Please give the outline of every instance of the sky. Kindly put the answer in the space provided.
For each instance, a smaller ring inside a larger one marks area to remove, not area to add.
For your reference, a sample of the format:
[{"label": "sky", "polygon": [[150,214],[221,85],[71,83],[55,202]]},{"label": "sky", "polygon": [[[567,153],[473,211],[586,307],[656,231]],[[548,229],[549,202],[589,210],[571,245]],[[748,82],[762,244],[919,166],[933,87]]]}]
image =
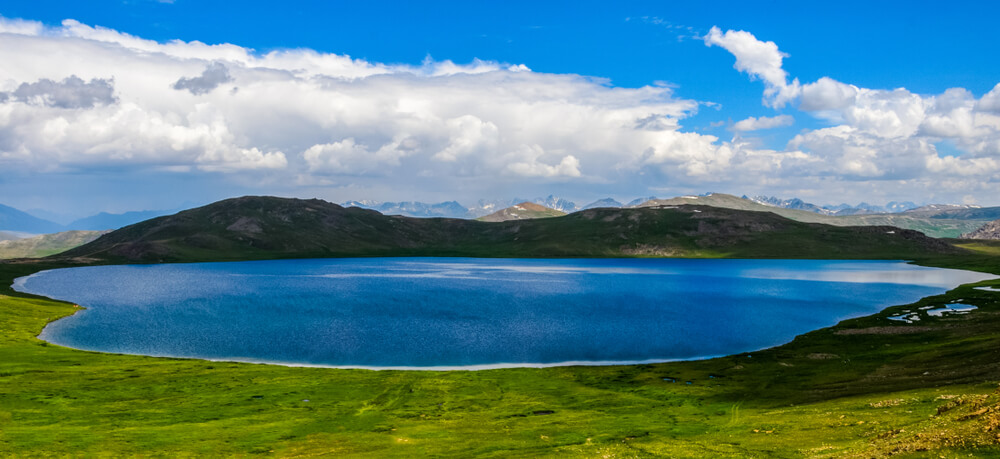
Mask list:
[{"label": "sky", "polygon": [[23,209],[39,209],[67,217],[145,209],[167,209],[248,194],[345,200],[457,202],[471,206],[479,200],[557,195],[582,204],[602,198],[667,197],[708,192],[795,197],[819,204],[904,202],[1000,205],[1000,58],[1000,42],[994,33],[1000,2],[841,2],[813,7],[807,2],[321,2],[95,0],[90,2],[33,0],[0,4],[0,203]]}]

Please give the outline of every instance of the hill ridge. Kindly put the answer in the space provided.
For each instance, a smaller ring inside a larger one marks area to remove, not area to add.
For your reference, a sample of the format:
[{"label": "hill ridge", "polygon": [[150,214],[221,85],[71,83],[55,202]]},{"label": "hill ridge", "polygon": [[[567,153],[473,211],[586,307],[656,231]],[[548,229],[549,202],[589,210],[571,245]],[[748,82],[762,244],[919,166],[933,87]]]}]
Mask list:
[{"label": "hill ridge", "polygon": [[670,208],[592,209],[554,218],[509,221],[493,223],[458,219],[385,216],[375,211],[358,208],[346,208],[321,200],[251,196],[234,198],[127,226],[58,256],[63,257],[84,257],[116,262],[160,262],[375,256],[567,257],[673,256],[677,257],[816,258],[879,258],[908,259],[929,253],[953,253],[960,250],[915,231],[889,227],[843,227],[797,222],[769,212],[754,212],[703,206],[683,205]]}]

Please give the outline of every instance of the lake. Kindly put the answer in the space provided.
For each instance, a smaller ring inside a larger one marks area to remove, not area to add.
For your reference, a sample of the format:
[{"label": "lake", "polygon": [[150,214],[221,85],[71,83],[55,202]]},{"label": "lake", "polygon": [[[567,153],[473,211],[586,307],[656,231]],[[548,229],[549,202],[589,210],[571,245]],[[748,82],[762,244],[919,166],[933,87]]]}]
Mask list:
[{"label": "lake", "polygon": [[710,357],[752,351],[786,343],[799,334],[943,292],[958,285],[996,277],[967,271],[920,267],[896,261],[626,259],[568,259],[372,258],[82,267],[44,271],[15,281],[16,290],[73,302],[89,308],[48,325],[39,337],[52,343],[80,349],[118,353],[337,367],[442,369],[650,362]]}]

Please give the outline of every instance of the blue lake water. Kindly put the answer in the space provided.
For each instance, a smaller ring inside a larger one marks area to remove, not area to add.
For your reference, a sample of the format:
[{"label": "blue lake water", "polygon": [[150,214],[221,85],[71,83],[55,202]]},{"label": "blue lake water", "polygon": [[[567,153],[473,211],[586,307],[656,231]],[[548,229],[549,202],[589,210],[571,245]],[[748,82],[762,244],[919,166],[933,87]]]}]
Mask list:
[{"label": "blue lake water", "polygon": [[133,354],[345,367],[393,367],[478,368],[558,364],[660,361],[716,356],[756,350],[788,342],[796,335],[943,292],[957,285],[995,277],[974,272],[920,267],[892,261],[617,259],[572,259],[373,258],[86,267],[45,271],[15,281],[18,290],[74,302],[89,309],[47,325],[40,337],[49,342],[80,349]]}]

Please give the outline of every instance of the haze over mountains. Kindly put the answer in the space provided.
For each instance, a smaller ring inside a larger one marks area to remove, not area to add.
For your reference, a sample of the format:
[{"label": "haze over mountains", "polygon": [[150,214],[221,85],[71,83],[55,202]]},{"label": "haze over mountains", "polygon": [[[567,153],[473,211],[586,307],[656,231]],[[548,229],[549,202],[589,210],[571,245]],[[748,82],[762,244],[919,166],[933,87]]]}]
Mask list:
[{"label": "haze over mountains", "polygon": [[132,211],[119,214],[114,214],[105,212],[72,221],[65,225],[41,218],[24,211],[0,204],[0,230],[6,234],[0,240],[22,238],[40,234],[49,234],[67,231],[101,231],[119,228],[160,216],[173,214],[185,208],[180,208],[160,210]]}]

